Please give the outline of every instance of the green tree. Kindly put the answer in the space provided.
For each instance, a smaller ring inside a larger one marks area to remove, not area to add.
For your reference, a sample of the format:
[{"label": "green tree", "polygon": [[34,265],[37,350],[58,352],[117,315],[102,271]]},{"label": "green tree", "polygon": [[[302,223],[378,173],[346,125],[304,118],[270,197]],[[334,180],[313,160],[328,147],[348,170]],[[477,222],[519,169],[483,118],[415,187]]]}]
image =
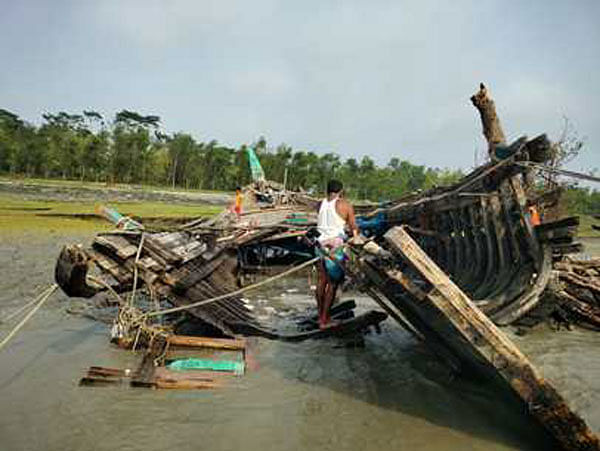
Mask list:
[{"label": "green tree", "polygon": [[136,112],[125,110],[116,113],[112,135],[113,141],[111,156],[112,179],[116,181],[135,182],[148,182],[149,165],[153,160],[152,155],[156,148],[153,144],[150,130],[157,130],[160,123],[160,117],[153,115],[144,116]]}]

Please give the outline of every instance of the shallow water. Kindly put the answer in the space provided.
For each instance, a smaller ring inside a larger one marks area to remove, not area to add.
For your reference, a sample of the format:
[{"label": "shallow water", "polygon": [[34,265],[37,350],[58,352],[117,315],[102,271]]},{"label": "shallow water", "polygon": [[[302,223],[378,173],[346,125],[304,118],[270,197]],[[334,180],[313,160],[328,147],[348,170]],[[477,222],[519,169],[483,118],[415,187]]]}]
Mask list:
[{"label": "shallow water", "polygon": [[[0,449],[5,450],[176,450],[360,450],[381,448],[403,450],[543,450],[548,448],[531,424],[493,390],[464,380],[452,380],[446,369],[424,347],[388,319],[380,335],[367,335],[365,348],[342,348],[337,340],[322,340],[295,344],[256,340],[253,347],[258,367],[225,388],[211,391],[158,391],[124,388],[81,388],[76,385],[84,370],[91,365],[134,368],[140,357],[109,345],[108,326],[66,313],[66,307],[79,303],[58,292],[0,354]],[[543,328],[524,337],[513,337],[546,377],[552,380],[595,431],[600,431],[600,334],[580,330],[555,332]],[[65,237],[57,233],[53,235],[24,235],[20,240],[0,236],[0,319],[51,283],[55,259],[62,244],[89,239],[87,235]],[[280,322],[286,321],[264,307],[275,306],[280,310],[301,310],[313,304],[306,279],[299,279],[275,289],[251,295],[258,313]],[[374,306],[368,298],[354,296],[362,310]],[[2,336],[10,330],[10,325],[0,324]],[[297,292],[284,292],[293,286]]]}]

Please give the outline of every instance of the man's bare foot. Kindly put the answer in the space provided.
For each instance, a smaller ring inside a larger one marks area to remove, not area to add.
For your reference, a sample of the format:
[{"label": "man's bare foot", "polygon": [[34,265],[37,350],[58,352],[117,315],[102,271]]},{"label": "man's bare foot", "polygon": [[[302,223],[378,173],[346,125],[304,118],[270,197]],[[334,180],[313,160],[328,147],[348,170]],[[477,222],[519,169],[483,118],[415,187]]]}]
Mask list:
[{"label": "man's bare foot", "polygon": [[334,328],[340,325],[340,321],[336,320],[330,320],[330,321],[323,323],[325,322],[319,322],[319,329],[321,330],[325,330],[329,329]]}]

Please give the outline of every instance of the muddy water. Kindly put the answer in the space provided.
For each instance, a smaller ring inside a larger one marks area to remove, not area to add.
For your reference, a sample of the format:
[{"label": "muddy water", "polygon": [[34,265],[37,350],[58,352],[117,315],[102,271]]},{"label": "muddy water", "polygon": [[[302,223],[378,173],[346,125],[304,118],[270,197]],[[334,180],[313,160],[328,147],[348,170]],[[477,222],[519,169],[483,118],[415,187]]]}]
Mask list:
[{"label": "muddy water", "polygon": [[[79,303],[57,293],[0,355],[0,449],[5,450],[240,450],[360,450],[369,449],[424,450],[541,450],[550,449],[533,427],[490,389],[467,381],[452,379],[436,358],[390,321],[384,322],[382,333],[367,336],[364,348],[350,349],[331,339],[295,344],[256,340],[253,353],[259,366],[226,388],[213,391],[157,391],[123,388],[80,388],[76,384],[84,369],[91,365],[134,368],[139,357],[109,346],[107,326],[66,313],[66,307]],[[600,431],[600,335],[585,331],[558,332],[543,330],[515,339],[548,378],[555,382],[596,431]],[[0,237],[0,317],[5,316],[50,283],[54,260],[62,244],[86,239],[90,236],[68,237],[58,234],[42,236]],[[312,305],[305,278],[252,296],[257,313],[282,324],[286,320],[267,307],[274,306],[286,314]],[[356,298],[362,310],[372,306],[367,298]],[[0,323],[2,336],[11,328]]]}]

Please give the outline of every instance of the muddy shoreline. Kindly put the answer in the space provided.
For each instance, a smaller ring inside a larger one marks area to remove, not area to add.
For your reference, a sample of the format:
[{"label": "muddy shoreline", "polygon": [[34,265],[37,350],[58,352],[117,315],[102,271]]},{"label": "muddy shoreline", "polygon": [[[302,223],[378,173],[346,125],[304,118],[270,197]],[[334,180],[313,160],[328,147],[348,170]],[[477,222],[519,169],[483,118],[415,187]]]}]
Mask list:
[{"label": "muddy shoreline", "polygon": [[[110,346],[108,325],[69,313],[86,304],[85,300],[68,298],[58,291],[5,350],[0,351],[0,436],[5,449],[88,449],[103,450],[126,449],[150,451],[175,448],[182,451],[207,448],[215,451],[246,450],[361,450],[381,447],[403,451],[500,450],[542,451],[548,449],[523,418],[486,386],[451,376],[432,353],[389,319],[383,323],[381,335],[367,335],[364,348],[347,350],[331,339],[294,344],[259,339],[253,344],[257,367],[226,389],[210,391],[159,391],[119,388],[79,388],[77,382],[85,368],[94,365],[135,369],[140,356]],[[541,326],[523,337],[505,329],[543,374],[554,383],[595,431],[600,431],[600,361],[597,357],[600,334],[580,329],[555,331]],[[97,231],[93,228],[67,230],[59,225],[75,221],[57,216],[53,228],[24,229],[9,234],[0,232],[0,267],[10,269],[0,274],[0,318],[6,316],[52,283],[55,260],[63,244],[89,243]],[[307,278],[297,278],[249,295],[259,314],[272,315],[274,321],[287,322],[281,314],[315,305]],[[355,298],[360,309],[375,308],[372,300],[357,293],[344,293],[343,299]],[[600,239],[584,240],[589,254],[600,254]],[[0,335],[5,336],[11,324],[0,324]]]},{"label": "muddy shoreline", "polygon": [[0,194],[4,193],[21,196],[25,200],[63,201],[67,202],[76,201],[105,202],[149,202],[199,203],[224,206],[233,200],[233,196],[226,193],[190,191],[173,191],[164,189],[130,186],[124,186],[112,187],[107,185],[96,183],[85,184],[36,181],[0,179]]}]

